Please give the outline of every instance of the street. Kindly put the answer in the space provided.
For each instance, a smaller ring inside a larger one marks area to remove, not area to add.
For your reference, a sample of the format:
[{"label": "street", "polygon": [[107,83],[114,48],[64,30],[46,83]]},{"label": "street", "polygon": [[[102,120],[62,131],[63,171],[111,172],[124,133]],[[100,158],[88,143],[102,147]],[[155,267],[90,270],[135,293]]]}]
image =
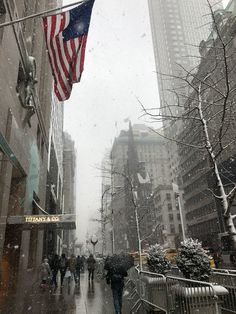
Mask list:
[{"label": "street", "polygon": [[102,280],[95,279],[93,284],[88,282],[87,273],[81,274],[81,279],[80,286],[75,286],[73,279],[69,285],[65,280],[65,285],[61,289],[60,285],[55,291],[44,290],[40,289],[38,283],[33,285],[31,291],[20,291],[15,295],[9,295],[6,299],[1,295],[0,310],[0,314],[24,314],[26,313],[41,314],[39,313],[48,314],[58,313],[73,314],[77,313],[82,314],[112,314],[113,312],[112,294],[109,286]]}]

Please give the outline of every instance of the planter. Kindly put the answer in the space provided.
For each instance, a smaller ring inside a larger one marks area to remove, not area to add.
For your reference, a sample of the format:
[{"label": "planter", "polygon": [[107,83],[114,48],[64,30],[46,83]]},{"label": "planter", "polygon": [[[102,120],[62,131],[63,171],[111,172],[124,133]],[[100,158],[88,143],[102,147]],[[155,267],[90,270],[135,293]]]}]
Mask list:
[{"label": "planter", "polygon": [[167,306],[166,297],[166,278],[164,277],[151,277],[147,275],[143,274],[141,274],[140,280],[141,282],[142,292],[141,294],[143,299],[156,306],[160,309],[166,310]]},{"label": "planter", "polygon": [[221,307],[223,295],[224,296],[228,294],[228,290],[222,286],[218,285],[214,285],[213,290],[214,288],[214,296],[212,290],[209,286],[204,286],[188,287],[177,284],[172,286],[170,291],[172,296],[169,296],[170,301],[169,303],[176,314],[184,313],[195,314],[222,314]]}]

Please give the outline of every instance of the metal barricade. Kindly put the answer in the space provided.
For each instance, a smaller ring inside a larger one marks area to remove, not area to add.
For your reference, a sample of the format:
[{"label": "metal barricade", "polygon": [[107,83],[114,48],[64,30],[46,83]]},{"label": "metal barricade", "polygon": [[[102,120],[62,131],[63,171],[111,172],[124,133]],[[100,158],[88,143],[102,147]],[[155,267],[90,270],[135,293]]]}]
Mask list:
[{"label": "metal barricade", "polygon": [[236,313],[236,271],[228,270],[220,270],[216,269],[218,270],[214,270],[210,278],[211,283],[216,283],[224,287],[228,290],[229,294],[225,296],[224,301],[223,299],[222,309],[231,313]]},{"label": "metal barricade", "polygon": [[166,302],[166,283],[165,276],[159,274],[153,273],[146,271],[140,271],[138,267],[136,267],[129,272],[129,280],[126,285],[126,289],[132,287],[132,291],[128,294],[130,295],[129,300],[133,299],[133,305],[130,310],[130,313],[138,313],[142,314],[147,313],[160,313],[167,313]]},{"label": "metal barricade", "polygon": [[[129,290],[128,297],[130,304],[130,313],[133,314],[156,313],[161,314],[165,313],[172,314],[211,314],[236,313],[236,312],[223,312],[222,309],[232,309],[235,301],[231,298],[233,294],[229,295],[227,289],[231,290],[231,287],[224,277],[231,276],[231,280],[233,275],[225,273],[220,273],[220,279],[216,277],[217,273],[214,272],[215,277],[212,283],[186,279],[175,276],[166,276],[146,271],[140,271],[138,267],[136,267],[129,271],[129,279],[126,284],[126,289]],[[235,282],[232,283],[232,289],[236,286]]]},{"label": "metal barricade", "polygon": [[[217,294],[216,290],[212,284],[205,282],[180,278],[176,277],[166,276],[167,298],[167,303],[168,313],[173,314],[211,314],[221,314],[221,309],[219,297]],[[223,294],[227,292],[225,291],[221,293]]]}]

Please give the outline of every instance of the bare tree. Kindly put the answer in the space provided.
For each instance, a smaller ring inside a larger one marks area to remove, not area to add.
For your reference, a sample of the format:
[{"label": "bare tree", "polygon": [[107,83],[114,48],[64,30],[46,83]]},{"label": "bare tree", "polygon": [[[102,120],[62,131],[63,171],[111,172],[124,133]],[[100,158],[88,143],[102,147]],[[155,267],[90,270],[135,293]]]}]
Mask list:
[{"label": "bare tree", "polygon": [[236,153],[236,148],[235,144],[236,136],[236,123],[235,119],[236,107],[236,87],[235,76],[236,72],[235,31],[236,20],[234,16],[224,16],[224,14],[215,14],[209,0],[207,0],[212,18],[212,33],[207,42],[202,41],[200,45],[200,63],[198,67],[191,70],[179,65],[182,75],[172,75],[159,73],[163,79],[170,79],[176,81],[176,88],[169,91],[175,95],[175,102],[170,104],[166,103],[162,103],[161,108],[146,108],[141,104],[145,115],[147,115],[155,122],[163,122],[163,127],[161,131],[153,130],[159,135],[177,144],[182,155],[189,156],[195,154],[195,158],[201,159],[211,170],[214,176],[215,185],[215,189],[211,189],[211,193],[215,200],[219,202],[227,231],[232,241],[234,249],[236,246],[236,231],[234,220],[236,217],[232,212],[232,204],[236,194],[236,176],[228,176],[223,168],[224,162]]},{"label": "bare tree", "polygon": [[[147,233],[143,233],[142,228],[143,220],[147,212],[144,213],[142,212],[140,204],[143,201],[139,198],[138,191],[137,187],[131,174],[127,173],[121,169],[117,170],[113,167],[109,167],[106,169],[102,169],[103,174],[109,176],[107,177],[112,177],[117,176],[122,179],[123,183],[119,188],[119,195],[115,195],[123,199],[128,198],[129,203],[132,208],[135,219],[136,238],[139,255],[139,262],[141,270],[142,268],[142,243],[152,238],[157,229],[160,227],[160,223],[154,224],[150,231]],[[111,219],[111,217],[105,217],[104,215],[104,220],[103,224],[106,224],[106,219]],[[119,216],[119,212],[118,214],[115,216]],[[111,187],[110,191],[113,188]],[[131,227],[133,226],[128,226]]]}]

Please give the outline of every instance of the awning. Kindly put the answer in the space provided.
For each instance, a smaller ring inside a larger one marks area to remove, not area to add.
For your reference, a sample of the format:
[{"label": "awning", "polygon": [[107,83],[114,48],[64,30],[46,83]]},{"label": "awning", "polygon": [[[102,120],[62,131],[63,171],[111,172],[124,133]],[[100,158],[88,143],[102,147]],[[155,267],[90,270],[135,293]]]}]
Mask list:
[{"label": "awning", "polygon": [[44,228],[42,227],[51,225],[56,229],[66,229],[71,230],[76,229],[76,225],[75,221],[76,219],[76,215],[70,214],[61,214],[59,215],[32,215],[12,216],[8,216],[7,220],[7,224],[12,225],[23,225],[24,229],[29,229],[33,227],[33,226],[37,226],[39,228]]}]

